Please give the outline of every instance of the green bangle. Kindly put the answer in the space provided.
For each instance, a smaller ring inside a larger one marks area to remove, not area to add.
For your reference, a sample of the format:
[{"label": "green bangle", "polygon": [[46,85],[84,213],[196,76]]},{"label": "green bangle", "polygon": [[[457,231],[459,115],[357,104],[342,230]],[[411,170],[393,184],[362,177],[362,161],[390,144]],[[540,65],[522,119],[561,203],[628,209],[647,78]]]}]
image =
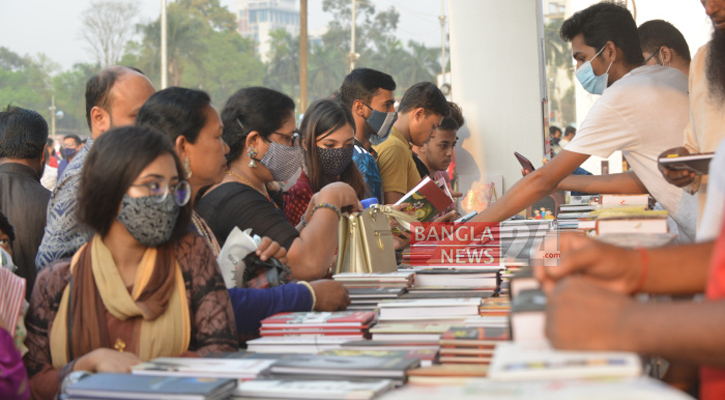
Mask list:
[{"label": "green bangle", "polygon": [[321,208],[327,208],[332,210],[335,211],[338,217],[338,221],[341,218],[342,214],[339,208],[336,206],[332,204],[326,203],[319,203],[313,207],[310,214],[310,218],[313,218],[312,217],[315,212],[316,211]]}]

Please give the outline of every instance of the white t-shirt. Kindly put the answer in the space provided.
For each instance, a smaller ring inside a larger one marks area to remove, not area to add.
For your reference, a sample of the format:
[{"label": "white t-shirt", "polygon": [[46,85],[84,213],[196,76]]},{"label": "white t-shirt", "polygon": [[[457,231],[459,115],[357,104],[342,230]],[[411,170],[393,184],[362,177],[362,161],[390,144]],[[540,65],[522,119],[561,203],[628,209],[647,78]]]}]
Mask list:
[{"label": "white t-shirt", "polygon": [[702,215],[702,220],[697,233],[697,242],[709,241],[717,239],[722,229],[723,223],[723,216],[725,209],[725,139],[720,144],[709,166],[709,177],[706,201]]},{"label": "white t-shirt", "polygon": [[666,181],[658,169],[657,158],[664,151],[684,144],[683,132],[689,121],[688,80],[682,72],[673,68],[658,66],[642,66],[631,71],[605,90],[602,96],[592,107],[574,138],[564,149],[574,152],[608,158],[615,150],[621,150],[628,163],[650,193],[668,212],[678,225],[680,233],[687,242],[694,241],[698,211],[696,198]]}]

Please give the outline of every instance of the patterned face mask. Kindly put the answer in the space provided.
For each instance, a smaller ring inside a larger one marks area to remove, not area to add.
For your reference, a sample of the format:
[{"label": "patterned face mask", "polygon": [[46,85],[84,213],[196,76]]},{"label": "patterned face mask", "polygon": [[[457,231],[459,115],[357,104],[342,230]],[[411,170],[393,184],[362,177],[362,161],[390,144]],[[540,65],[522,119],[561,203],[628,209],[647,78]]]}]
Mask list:
[{"label": "patterned face mask", "polygon": [[330,177],[336,177],[342,173],[352,160],[354,148],[350,146],[339,148],[329,148],[317,147],[317,151],[318,157],[322,171],[322,173]]},{"label": "patterned face mask", "polygon": [[147,247],[156,247],[166,242],[170,239],[176,224],[177,219],[180,212],[180,208],[176,203],[173,196],[167,196],[162,202],[158,202],[156,198],[152,196],[134,198],[125,193],[121,205],[121,211],[117,218],[127,229],[131,235],[135,239],[141,244]]},{"label": "patterned face mask", "polygon": [[262,158],[259,162],[267,168],[272,173],[274,181],[287,181],[292,177],[301,165],[303,155],[300,146],[288,146],[274,142],[270,142],[269,148]]}]

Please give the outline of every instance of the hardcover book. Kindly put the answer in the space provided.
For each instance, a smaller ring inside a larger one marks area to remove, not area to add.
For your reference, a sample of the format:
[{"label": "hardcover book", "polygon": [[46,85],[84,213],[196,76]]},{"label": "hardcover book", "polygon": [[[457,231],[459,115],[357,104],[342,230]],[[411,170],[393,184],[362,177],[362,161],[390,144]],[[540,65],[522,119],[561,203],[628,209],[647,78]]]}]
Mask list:
[{"label": "hardcover book", "polygon": [[244,398],[308,399],[338,399],[361,400],[371,399],[393,388],[391,380],[357,381],[333,380],[258,380],[240,383],[234,394]]},{"label": "hardcover book", "polygon": [[253,379],[266,371],[276,361],[272,360],[250,359],[193,358],[185,357],[161,357],[136,365],[131,368],[131,373],[139,375],[172,376],[181,377],[204,377],[221,378],[244,379]]},{"label": "hardcover book", "polygon": [[313,327],[324,328],[333,328],[349,327],[364,328],[375,316],[375,312],[347,311],[340,311],[336,312],[288,312],[276,314],[261,321],[262,328],[309,328]]},{"label": "hardcover book", "polygon": [[271,367],[272,374],[288,374],[322,376],[329,375],[384,378],[404,379],[406,370],[420,366],[420,360],[401,357],[342,356],[341,356],[300,355],[281,360]]},{"label": "hardcover book", "polygon": [[67,387],[68,398],[93,398],[147,400],[215,400],[229,397],[239,382],[235,379],[201,378],[157,376],[150,376],[120,373],[96,373]]},{"label": "hardcover book", "polygon": [[421,182],[396,203],[396,205],[405,203],[409,204],[402,211],[412,211],[418,221],[423,222],[431,221],[438,213],[454,203],[453,199],[433,181],[430,177],[426,176]]}]

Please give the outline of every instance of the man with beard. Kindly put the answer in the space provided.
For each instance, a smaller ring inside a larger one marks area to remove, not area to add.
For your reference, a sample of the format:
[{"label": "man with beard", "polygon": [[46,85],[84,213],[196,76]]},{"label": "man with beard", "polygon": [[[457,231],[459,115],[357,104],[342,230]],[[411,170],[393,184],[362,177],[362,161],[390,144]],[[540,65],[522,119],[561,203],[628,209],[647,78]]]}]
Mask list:
[{"label": "man with beard", "polygon": [[[535,274],[548,294],[546,333],[554,347],[579,350],[622,350],[662,357],[699,368],[701,400],[725,398],[725,308],[725,232],[722,215],[725,192],[725,140],[721,140],[710,166],[711,173],[704,219],[720,230],[717,237],[701,243],[652,249],[623,249],[579,236],[562,235],[560,245],[561,253],[560,266],[535,267]],[[722,33],[725,29],[725,0],[702,0],[703,4],[714,25],[715,33],[707,46],[699,51],[691,70],[691,87],[696,89],[691,105],[693,136],[703,142],[715,140],[712,135],[722,135],[723,124],[722,109],[725,102],[725,46]],[[636,293],[689,295],[704,292],[707,300],[703,302],[640,303],[628,296]]]},{"label": "man with beard", "polygon": [[[685,132],[685,146],[669,149],[662,155],[714,152],[725,137],[725,58],[725,0],[703,0],[703,5],[714,26],[711,41],[698,51],[691,65],[689,86],[691,107],[691,121]],[[665,178],[674,185],[684,188],[691,193],[698,193],[699,211],[697,241],[713,240],[719,234],[723,218],[723,206],[725,199],[722,193],[712,193],[713,201],[708,201],[708,175],[696,175],[692,172],[684,170],[679,171],[666,168],[660,168]]]},{"label": "man with beard", "polygon": [[4,214],[15,229],[15,240],[11,240],[13,260],[18,268],[16,274],[27,280],[26,297],[29,299],[36,276],[35,259],[38,248],[43,237],[43,231],[46,222],[45,211],[51,193],[41,185],[40,181],[45,164],[46,145],[48,137],[48,125],[44,118],[35,111],[10,106],[0,113],[0,213]]},{"label": "man with beard", "polygon": [[86,87],[86,117],[92,136],[76,155],[63,174],[51,196],[47,211],[47,226],[35,262],[38,270],[56,260],[71,256],[92,236],[92,232],[80,224],[76,215],[77,202],[76,197],[83,165],[86,157],[92,146],[95,139],[108,130],[117,126],[132,125],[140,108],[156,90],[150,82],[140,71],[128,67],[114,66],[105,69],[88,80]]},{"label": "man with beard", "polygon": [[353,160],[362,174],[371,196],[377,198],[379,203],[383,205],[382,183],[380,174],[377,164],[377,153],[373,150],[372,145],[380,143],[387,138],[397,117],[395,112],[393,92],[396,88],[396,84],[391,76],[382,72],[367,68],[357,68],[346,76],[340,90],[340,99],[345,106],[351,109],[355,122],[355,150],[353,156]]}]

